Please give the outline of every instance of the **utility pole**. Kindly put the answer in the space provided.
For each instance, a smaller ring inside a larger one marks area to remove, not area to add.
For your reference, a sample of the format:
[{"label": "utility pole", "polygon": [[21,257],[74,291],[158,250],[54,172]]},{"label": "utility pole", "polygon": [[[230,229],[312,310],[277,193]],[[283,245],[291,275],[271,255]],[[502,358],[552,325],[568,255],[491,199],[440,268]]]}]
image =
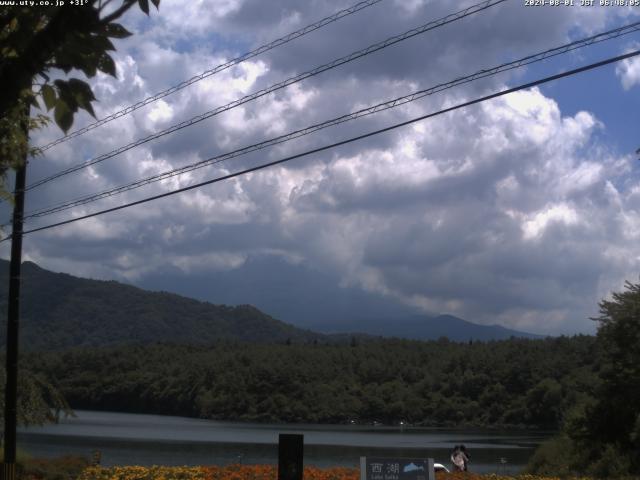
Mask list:
[{"label": "utility pole", "polygon": [[[26,177],[27,157],[25,153],[22,164],[16,171],[14,192],[15,202],[13,211],[12,226],[10,270],[8,301],[7,330],[6,367],[5,407],[4,418],[4,461],[2,467],[0,480],[16,480],[16,443],[17,407],[18,348],[20,303],[21,269],[24,204]],[[28,149],[28,135],[29,107],[27,107],[24,122],[25,135]]]}]

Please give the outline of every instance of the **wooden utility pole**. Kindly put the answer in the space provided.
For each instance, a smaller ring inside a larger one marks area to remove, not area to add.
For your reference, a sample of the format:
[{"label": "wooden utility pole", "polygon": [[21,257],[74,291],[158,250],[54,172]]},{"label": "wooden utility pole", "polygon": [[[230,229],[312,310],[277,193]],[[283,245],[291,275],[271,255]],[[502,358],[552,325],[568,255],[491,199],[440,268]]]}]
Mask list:
[{"label": "wooden utility pole", "polygon": [[[24,205],[27,159],[25,154],[22,164],[16,171],[14,195],[15,202],[13,212],[12,227],[10,270],[8,300],[7,331],[5,403],[4,420],[4,461],[0,472],[2,480],[16,480],[16,438],[17,414],[18,345],[20,302],[21,270]],[[26,140],[28,145],[28,131],[29,111],[27,107],[24,129]]]}]

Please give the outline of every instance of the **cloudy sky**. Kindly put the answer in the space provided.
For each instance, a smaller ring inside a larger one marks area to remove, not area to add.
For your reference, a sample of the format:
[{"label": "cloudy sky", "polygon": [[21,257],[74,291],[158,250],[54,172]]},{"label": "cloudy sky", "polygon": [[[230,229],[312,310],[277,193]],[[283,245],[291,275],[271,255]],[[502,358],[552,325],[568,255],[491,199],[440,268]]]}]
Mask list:
[{"label": "cloudy sky", "polygon": [[[24,242],[24,257],[49,269],[87,277],[120,280],[147,288],[167,290],[218,303],[253,303],[274,316],[293,323],[315,326],[328,322],[419,313],[450,313],[472,321],[546,334],[593,332],[598,300],[640,275],[640,178],[636,150],[639,146],[640,62],[637,58],[512,94],[258,172],[118,212],[28,235]],[[196,162],[616,27],[640,20],[640,7],[526,7],[524,0],[510,0],[298,83],[28,192],[27,212]],[[355,0],[164,0],[148,19],[138,10],[129,12],[123,22],[136,35],[116,43],[118,79],[100,75],[91,81],[99,102],[94,110],[102,117],[353,4]],[[56,146],[29,164],[28,182],[35,181],[385,39],[473,5],[474,1],[416,0],[384,0],[296,40],[201,81],[86,134]],[[40,226],[153,195],[336,142],[506,88],[640,48],[639,32],[468,84],[402,106],[68,211],[28,222],[28,227]],[[55,140],[62,133],[55,126],[32,136],[36,146]],[[72,129],[88,124],[92,119],[82,112]],[[9,242],[0,243],[0,257],[9,258]],[[3,221],[10,215],[5,205],[0,208]]]}]

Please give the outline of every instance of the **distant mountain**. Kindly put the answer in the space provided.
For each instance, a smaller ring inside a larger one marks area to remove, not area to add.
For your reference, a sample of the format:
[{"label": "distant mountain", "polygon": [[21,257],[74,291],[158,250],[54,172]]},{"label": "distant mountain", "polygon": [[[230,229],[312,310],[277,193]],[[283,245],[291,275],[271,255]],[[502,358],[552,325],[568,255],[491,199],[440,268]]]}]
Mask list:
[{"label": "distant mountain", "polygon": [[137,280],[135,284],[144,289],[156,291],[168,291],[215,304],[250,304],[280,320],[298,327],[312,329],[333,320],[346,319],[355,324],[364,323],[371,318],[401,318],[423,313],[415,308],[407,306],[390,298],[366,291],[356,286],[344,286],[340,284],[341,279],[333,274],[309,267],[305,262],[291,262],[278,255],[259,254],[253,253],[248,256],[242,265],[232,269],[217,271],[213,274],[205,269],[193,269],[187,272],[169,264],[147,273]]},{"label": "distant mountain", "polygon": [[445,336],[455,341],[502,339],[510,336],[532,338],[537,336],[497,326],[482,326],[448,315],[428,315],[391,299],[351,286],[340,286],[340,279],[327,273],[309,268],[303,263],[291,263],[279,256],[251,254],[239,268],[216,272],[214,276],[205,271],[194,271],[187,273],[170,265],[149,273],[138,281],[137,285],[145,289],[170,291],[214,303],[248,303],[291,325],[325,333],[339,332],[346,336],[351,332],[360,332],[377,336],[393,336],[428,340]]},{"label": "distant mountain", "polygon": [[[249,305],[231,306],[211,304],[164,292],[151,292],[113,281],[90,280],[48,271],[30,262],[24,262],[22,269],[23,274],[20,335],[22,349],[56,349],[74,346],[97,346],[121,344],[146,344],[160,342],[205,344],[220,340],[272,342],[326,340],[324,335],[297,328],[277,320]],[[0,273],[4,281],[0,282],[0,337],[5,342],[8,280],[8,262],[0,259]]]},{"label": "distant mountain", "polygon": [[[435,340],[445,336],[453,341],[485,340],[498,340],[512,337],[541,338],[535,335],[507,329],[498,325],[486,326],[475,324],[450,315],[432,317],[420,315],[401,316],[384,312],[385,318],[372,318],[352,317],[347,321],[318,322],[310,326],[311,330],[300,328],[278,320],[250,305],[228,306],[209,303],[166,292],[154,292],[113,281],[91,280],[45,270],[30,261],[23,264],[23,278],[20,334],[22,349],[59,349],[76,346],[100,346],[126,344],[175,343],[206,344],[221,340],[260,342],[306,342],[315,341],[337,343],[350,342],[352,335],[363,340],[372,336],[396,337],[419,340]],[[0,341],[5,342],[8,280],[0,283]],[[0,259],[0,275],[6,279],[8,274],[8,262]]]},{"label": "distant mountain", "polygon": [[451,315],[441,315],[433,317],[422,315],[414,315],[400,318],[381,318],[362,320],[356,322],[346,321],[337,323],[312,325],[311,328],[324,333],[333,334],[348,332],[365,332],[370,335],[389,337],[395,337],[418,340],[436,340],[442,337],[446,337],[452,341],[465,342],[471,340],[483,341],[508,339],[512,337],[536,339],[545,337],[539,335],[513,330],[497,325],[479,325]]}]

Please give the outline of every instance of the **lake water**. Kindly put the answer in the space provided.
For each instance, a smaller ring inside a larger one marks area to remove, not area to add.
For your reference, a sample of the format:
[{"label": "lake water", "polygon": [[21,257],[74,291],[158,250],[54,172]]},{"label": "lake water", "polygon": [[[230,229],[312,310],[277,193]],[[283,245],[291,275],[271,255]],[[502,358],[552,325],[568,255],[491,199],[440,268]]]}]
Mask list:
[{"label": "lake water", "polygon": [[304,433],[304,464],[323,467],[336,466],[359,466],[359,456],[431,457],[450,468],[449,454],[454,445],[464,443],[470,454],[470,470],[478,472],[517,473],[525,466],[535,447],[549,436],[546,432],[505,430],[458,430],[356,425],[302,425],[223,422],[177,417],[86,411],[76,411],[77,418],[62,419],[59,424],[18,429],[18,446],[34,456],[51,457],[67,454],[91,455],[96,449],[102,453],[102,465],[204,465],[237,463],[250,464],[277,464],[278,433]]}]

